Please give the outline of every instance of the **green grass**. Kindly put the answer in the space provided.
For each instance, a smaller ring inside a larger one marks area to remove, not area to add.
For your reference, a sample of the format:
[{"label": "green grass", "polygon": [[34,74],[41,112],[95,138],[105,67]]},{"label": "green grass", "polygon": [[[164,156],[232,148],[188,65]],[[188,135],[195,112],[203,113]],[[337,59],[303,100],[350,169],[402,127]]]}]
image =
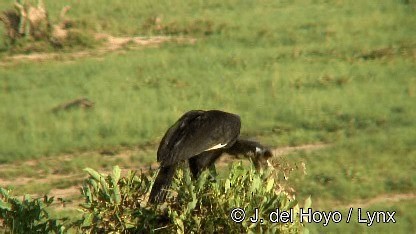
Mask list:
[{"label": "green grass", "polygon": [[307,153],[300,153],[289,156],[289,160],[301,160],[305,162],[308,168],[308,175],[306,179],[299,179],[296,183],[295,187],[304,188],[299,192],[305,196],[309,194],[318,199],[324,200],[328,199],[340,201],[345,203],[357,198],[366,199],[385,193],[405,193],[413,190],[416,186],[416,174],[412,172],[416,167],[414,145],[415,134],[409,128],[396,128],[364,134],[360,133],[351,138],[345,139],[340,143],[326,149]]},{"label": "green grass", "polygon": [[[243,117],[243,133],[263,133],[282,126],[289,130],[280,136],[287,141],[280,144],[296,144],[316,140],[332,141],[334,133],[344,135],[371,128],[378,129],[412,125],[415,115],[413,94],[408,91],[414,87],[413,76],[416,72],[413,61],[399,58],[392,64],[379,64],[372,61],[361,61],[356,64],[350,64],[345,61],[336,61],[329,64],[318,62],[306,63],[298,60],[269,61],[276,51],[256,48],[240,48],[237,57],[211,45],[202,43],[195,46],[176,47],[169,45],[160,49],[128,53],[122,56],[111,55],[98,62],[94,59],[85,59],[81,62],[69,63],[26,64],[2,70],[1,97],[4,103],[0,110],[2,123],[0,160],[5,161],[48,154],[98,148],[108,146],[141,144],[158,141],[167,127],[185,111],[191,109],[219,108],[238,113]],[[55,114],[51,110],[54,106],[80,96],[85,96],[96,103],[92,110],[72,110]],[[346,83],[337,84],[336,77],[348,77]],[[246,61],[244,67],[237,61]]]},{"label": "green grass", "polygon": [[346,223],[348,215],[348,210],[340,210],[342,217],[342,221],[339,223],[329,222],[328,226],[323,226],[324,222],[318,223],[312,223],[307,226],[311,233],[345,233],[347,229],[349,233],[412,233],[416,230],[416,226],[413,221],[416,217],[415,208],[416,210],[416,203],[413,201],[403,201],[393,205],[387,203],[383,203],[369,207],[363,208],[362,207],[360,219],[368,219],[366,212],[373,212],[377,211],[390,212],[396,211],[394,218],[397,223],[390,222],[386,223],[380,222],[378,223],[374,222],[370,227],[365,223],[358,223],[358,209],[354,207],[350,222]]},{"label": "green grass", "polygon": [[[0,162],[17,163],[21,160],[49,157],[66,153],[88,151],[149,145],[151,150],[136,154],[126,161],[99,160],[101,156],[93,152],[84,159],[78,157],[69,163],[46,162],[28,170],[1,174],[2,179],[22,173],[33,177],[38,169],[52,173],[55,166],[63,173],[75,173],[83,167],[109,168],[113,163],[142,165],[154,161],[157,145],[167,128],[186,111],[192,109],[221,109],[239,114],[243,120],[242,135],[256,138],[273,147],[320,142],[330,143],[332,147],[309,153],[296,153],[289,156],[289,160],[306,162],[308,175],[294,177],[294,185],[302,199],[309,195],[318,204],[348,203],[357,199],[366,199],[382,194],[415,192],[416,186],[416,136],[413,129],[416,125],[416,34],[416,1],[308,1],[213,1],[205,2],[167,1],[155,3],[151,2],[101,1],[68,1],[72,8],[68,15],[74,20],[77,28],[88,31],[130,36],[163,34],[182,35],[198,38],[195,45],[169,43],[159,47],[108,54],[99,58],[94,57],[71,60],[64,58],[40,63],[27,61],[2,65],[0,69]],[[364,229],[360,226],[343,224],[311,231],[338,232],[345,229],[351,232],[397,231],[408,232],[416,229],[407,218],[393,225],[379,225],[374,229]],[[75,109],[54,113],[50,110],[59,104],[81,96],[87,97],[96,104],[91,110]],[[404,217],[411,217],[415,210],[412,202],[381,206],[401,210]],[[55,20],[64,3],[57,1],[47,1],[51,16]],[[162,31],[148,21],[151,17],[161,17]],[[0,40],[0,58],[8,55]],[[12,3],[3,1],[0,5],[0,9],[4,9]],[[45,185],[44,191],[51,189],[50,185]]]}]

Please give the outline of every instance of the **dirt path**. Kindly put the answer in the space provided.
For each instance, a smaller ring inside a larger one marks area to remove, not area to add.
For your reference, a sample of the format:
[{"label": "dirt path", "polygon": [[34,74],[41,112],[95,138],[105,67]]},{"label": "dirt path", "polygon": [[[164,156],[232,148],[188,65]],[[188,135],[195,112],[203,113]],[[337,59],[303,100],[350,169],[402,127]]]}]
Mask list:
[{"label": "dirt path", "polygon": [[[88,177],[84,171],[79,173],[63,174],[49,174],[39,178],[23,177],[19,177],[11,179],[0,179],[0,186],[6,186],[10,185],[17,186],[22,186],[30,183],[33,184],[58,183],[61,181],[67,181],[69,180],[80,181]],[[339,208],[340,209],[347,209],[351,207],[358,208],[364,208],[369,207],[375,204],[386,203],[390,204],[406,200],[416,199],[416,193],[406,193],[404,194],[382,194],[376,197],[369,199],[362,199],[354,201],[348,204],[336,203],[331,205],[331,209]],[[24,170],[25,167],[30,166],[37,166],[39,163],[47,161],[68,162],[77,157],[84,157],[92,152],[86,152],[72,155],[68,154],[62,155],[51,158],[44,158],[24,161],[17,164],[5,164],[0,166],[0,171],[5,169],[10,170]],[[77,201],[80,197],[81,182],[76,185],[63,188],[55,188],[50,190],[48,194],[57,198],[72,199],[76,199],[71,202],[67,203],[66,208],[77,208]],[[325,144],[317,143],[291,147],[282,147],[273,149],[274,155],[276,157],[280,157],[298,151],[309,151],[318,150],[329,146]],[[128,158],[135,152],[143,149],[137,148],[132,149],[125,149],[121,150],[111,157],[118,158]],[[149,167],[154,168],[158,167],[158,163],[152,163],[151,165],[147,165],[140,167],[126,167],[122,168],[122,175],[126,175],[129,170],[141,170],[145,172],[149,170]],[[223,166],[234,160],[230,157],[222,157],[218,163]],[[107,174],[111,173],[111,170],[107,169],[99,169],[98,171],[103,174]],[[39,194],[32,194],[32,197],[39,197],[44,196]],[[60,210],[63,206],[57,203],[56,208]],[[315,207],[319,207],[320,202],[316,201],[314,204]]]},{"label": "dirt path", "polygon": [[376,197],[370,199],[364,200],[360,200],[354,201],[354,202],[347,205],[343,206],[343,208],[347,209],[351,207],[356,208],[366,208],[375,204],[384,203],[394,203],[399,202],[405,200],[409,200],[416,199],[416,194],[414,193],[407,193],[403,194],[382,194]]},{"label": "dirt path", "polygon": [[338,201],[330,200],[326,199],[324,200],[320,200],[312,199],[313,201],[312,207],[316,210],[328,210],[332,211],[339,210],[337,211],[347,210],[351,208],[357,209],[358,208],[367,209],[375,205],[379,205],[383,204],[384,207],[393,205],[400,202],[407,201],[416,200],[416,193],[411,192],[409,193],[392,193],[380,194],[375,197],[367,199],[357,199],[349,203],[342,203]]},{"label": "dirt path", "polygon": [[318,143],[316,144],[310,144],[298,146],[292,146],[294,147],[289,146],[287,147],[275,148],[273,152],[274,156],[279,156],[288,154],[293,152],[300,151],[311,151],[321,149],[329,146],[328,144]]},{"label": "dirt path", "polygon": [[8,56],[4,57],[0,62],[0,66],[6,66],[24,61],[38,61],[36,62],[61,59],[72,60],[84,57],[99,57],[111,52],[117,51],[127,47],[131,49],[132,48],[136,48],[155,47],[163,43],[172,42],[180,44],[193,44],[196,42],[196,38],[182,37],[164,36],[146,37],[117,37],[110,35],[101,33],[95,35],[95,39],[104,41],[103,45],[96,49],[90,49],[81,51],[66,53],[37,53],[23,54]]},{"label": "dirt path", "polygon": [[[87,174],[84,172],[66,174],[58,173],[48,173],[40,169],[37,173],[36,177],[20,176],[9,178],[0,178],[0,186],[24,186],[28,184],[55,184],[60,182],[58,181],[79,181],[87,178]],[[47,157],[20,162],[0,165],[0,171],[23,171],[28,168],[36,168],[41,166],[39,165],[52,165],[55,167],[69,162],[78,157],[87,157],[93,154],[100,154],[99,150],[98,151],[85,152],[77,154],[67,154],[51,157]],[[308,151],[320,149],[327,146],[323,144],[310,144],[301,146],[277,148],[273,149],[275,157],[277,157],[297,151]],[[48,193],[52,196],[61,197],[70,197],[79,194],[80,185],[59,189],[53,189]],[[127,160],[134,153],[144,149],[138,148],[131,149],[122,149],[111,156],[111,161],[123,160],[123,159]],[[136,170],[145,172],[149,170],[149,168],[157,168],[158,164],[156,162],[139,167],[132,166],[126,167],[121,166],[122,174],[126,174],[129,170]],[[221,167],[231,162],[236,159],[229,157],[222,157],[218,163]],[[111,170],[98,169],[100,173],[105,174],[111,173]],[[60,171],[60,168],[54,168],[54,170]]]}]

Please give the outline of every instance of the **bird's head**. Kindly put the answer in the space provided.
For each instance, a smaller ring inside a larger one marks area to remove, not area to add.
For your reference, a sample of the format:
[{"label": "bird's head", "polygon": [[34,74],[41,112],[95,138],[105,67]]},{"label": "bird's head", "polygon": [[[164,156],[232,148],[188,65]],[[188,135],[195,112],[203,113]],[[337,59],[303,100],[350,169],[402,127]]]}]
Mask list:
[{"label": "bird's head", "polygon": [[257,170],[261,169],[259,168],[273,167],[269,160],[270,159],[273,157],[273,154],[271,150],[270,149],[263,146],[256,146],[255,148],[254,157],[252,157],[252,160]]},{"label": "bird's head", "polygon": [[243,157],[251,160],[258,171],[261,168],[271,167],[273,165],[268,161],[273,157],[273,153],[270,149],[255,141],[239,139],[229,148],[225,149],[225,152],[236,157],[243,156]]}]

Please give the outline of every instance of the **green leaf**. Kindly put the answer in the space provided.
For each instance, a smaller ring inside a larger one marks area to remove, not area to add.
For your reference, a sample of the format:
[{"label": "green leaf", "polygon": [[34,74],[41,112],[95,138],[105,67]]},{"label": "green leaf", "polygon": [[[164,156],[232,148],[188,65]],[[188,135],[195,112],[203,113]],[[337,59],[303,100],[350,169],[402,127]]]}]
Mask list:
[{"label": "green leaf", "polygon": [[95,179],[91,179],[88,181],[96,192],[97,191],[99,190],[97,182]]},{"label": "green leaf", "polygon": [[27,202],[30,200],[31,196],[29,194],[25,194],[24,197],[24,199],[23,200]]},{"label": "green leaf", "polygon": [[104,190],[105,193],[109,193],[108,192],[109,187],[107,182],[104,177],[101,177],[99,181],[101,185],[103,190]]},{"label": "green leaf", "polygon": [[305,201],[304,208],[305,209],[311,208],[312,203],[310,195]]},{"label": "green leaf", "polygon": [[119,204],[121,200],[121,196],[120,191],[118,186],[115,186],[113,189],[113,198],[116,204]]},{"label": "green leaf", "polygon": [[115,183],[118,183],[119,179],[120,179],[121,171],[119,167],[119,165],[118,167],[117,165],[113,167],[113,177],[112,177]]},{"label": "green leaf", "polygon": [[180,234],[184,233],[184,225],[181,219],[180,218],[176,218],[175,221],[175,222],[177,225],[178,226],[177,233],[181,233]]},{"label": "green leaf", "polygon": [[10,196],[9,195],[9,192],[5,189],[0,187],[0,194],[6,197]]},{"label": "green leaf", "polygon": [[258,191],[256,190],[260,190],[259,189],[262,184],[262,182],[260,178],[256,176],[253,180],[251,188],[251,190],[249,191],[253,192]]},{"label": "green leaf", "polygon": [[208,175],[208,173],[204,172],[203,172],[198,179],[196,186],[196,188],[198,191],[202,189],[206,183]]},{"label": "green leaf", "polygon": [[192,199],[194,200],[188,203],[188,207],[187,207],[189,211],[195,210],[193,209],[196,207],[197,201],[196,196],[195,199]]},{"label": "green leaf", "polygon": [[298,201],[295,199],[292,200],[291,199],[287,205],[286,204],[287,209],[293,208],[294,206],[298,204]]},{"label": "green leaf", "polygon": [[89,173],[89,175],[95,179],[95,180],[100,181],[101,176],[102,177],[99,173],[94,170],[90,168],[86,168],[82,170],[87,171],[85,172]]},{"label": "green leaf", "polygon": [[225,193],[227,193],[227,192],[230,188],[231,187],[231,183],[229,179],[227,178],[224,183]]},{"label": "green leaf", "polygon": [[125,225],[127,229],[133,228],[137,225],[134,223],[125,223]]},{"label": "green leaf", "polygon": [[274,179],[275,178],[271,177],[267,180],[266,186],[266,190],[267,192],[271,191],[272,187],[273,189],[274,183]]},{"label": "green leaf", "polygon": [[12,207],[11,204],[5,202],[1,200],[0,201],[0,209],[4,209],[10,211],[11,211]]},{"label": "green leaf", "polygon": [[90,213],[84,217],[82,224],[83,227],[86,227],[91,226],[93,219],[93,213]]}]

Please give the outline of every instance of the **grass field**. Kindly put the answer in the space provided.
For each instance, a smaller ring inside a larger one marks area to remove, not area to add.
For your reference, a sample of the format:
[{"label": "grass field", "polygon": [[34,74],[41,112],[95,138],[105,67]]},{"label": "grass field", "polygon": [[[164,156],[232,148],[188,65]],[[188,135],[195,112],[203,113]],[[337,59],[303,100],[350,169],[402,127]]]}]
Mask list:
[{"label": "grass field", "polygon": [[[370,233],[393,232],[411,233],[416,231],[416,201],[416,29],[416,0],[367,1],[268,1],[199,1],[191,3],[184,1],[105,1],[68,1],[72,8],[68,15],[73,18],[78,28],[93,33],[104,33],[121,36],[144,36],[166,35],[191,37],[197,39],[194,44],[166,43],[155,48],[125,48],[116,52],[74,59],[67,56],[80,48],[67,51],[58,59],[40,62],[29,60],[6,60],[11,56],[4,43],[0,40],[0,59],[4,60],[0,66],[0,181],[15,188],[17,194],[48,192],[58,187],[64,189],[81,183],[84,167],[106,170],[117,164],[125,168],[139,168],[148,166],[156,160],[155,151],[159,141],[168,127],[184,112],[191,109],[221,109],[239,114],[243,122],[242,135],[259,140],[273,147],[294,146],[306,144],[327,143],[328,147],[315,151],[290,153],[284,159],[306,162],[307,175],[293,175],[294,186],[301,198],[311,195],[315,209],[348,211],[346,205],[380,196],[406,194],[413,199],[373,204],[365,209],[396,210],[396,224],[378,224],[371,227],[355,223],[345,224],[311,225],[310,230],[316,232],[366,232]],[[94,102],[94,108],[52,112],[54,107],[78,97],[85,97]],[[7,181],[31,178],[40,179],[56,176],[55,180],[39,183],[29,183],[15,186]],[[53,20],[64,5],[61,1],[46,1]],[[9,7],[12,1],[0,1],[0,10]],[[151,23],[152,16],[161,18],[160,26]]]}]

